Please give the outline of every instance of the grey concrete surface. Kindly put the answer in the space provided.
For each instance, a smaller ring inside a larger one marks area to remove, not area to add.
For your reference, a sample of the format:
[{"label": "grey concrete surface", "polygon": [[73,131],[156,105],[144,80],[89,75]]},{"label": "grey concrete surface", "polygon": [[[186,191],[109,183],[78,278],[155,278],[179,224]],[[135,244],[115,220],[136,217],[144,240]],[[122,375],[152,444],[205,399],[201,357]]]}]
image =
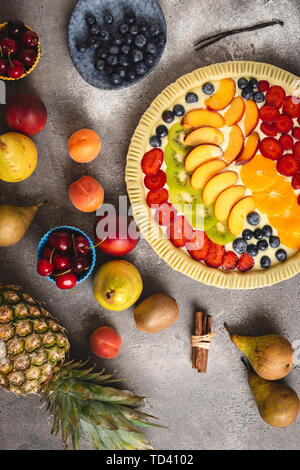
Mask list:
[{"label": "grey concrete surface", "polygon": [[[0,282],[13,282],[22,285],[38,298],[46,301],[48,308],[68,330],[74,357],[84,359],[89,355],[88,336],[98,326],[108,324],[116,328],[123,337],[124,344],[120,356],[112,361],[97,361],[99,368],[104,366],[109,370],[117,369],[119,376],[128,377],[128,388],[149,398],[144,409],[160,418],[170,431],[148,430],[147,434],[157,449],[299,449],[300,417],[290,428],[281,430],[268,427],[260,418],[249,390],[239,353],[230,342],[222,327],[225,320],[238,332],[245,334],[259,334],[279,332],[291,340],[300,339],[299,308],[300,297],[299,276],[270,288],[239,292],[224,291],[197,283],[173,271],[156,255],[144,240],[128,258],[141,270],[145,285],[143,297],[163,291],[177,298],[180,306],[180,318],[173,327],[153,337],[136,331],[131,310],[120,313],[111,313],[100,308],[92,296],[92,279],[76,289],[75,294],[61,292],[36,274],[35,251],[41,236],[51,227],[62,224],[72,224],[92,235],[94,216],[82,214],[74,209],[68,199],[67,190],[69,184],[83,174],[95,175],[105,187],[105,201],[116,203],[119,195],[126,194],[124,179],[125,158],[130,139],[143,112],[162,89],[181,75],[198,67],[221,61],[247,59],[268,62],[300,75],[299,51],[300,5],[298,0],[160,0],[168,25],[168,42],[162,60],[154,72],[136,86],[116,92],[107,92],[94,89],[83,81],[73,66],[67,49],[66,26],[76,0],[0,0],[0,21],[12,17],[19,17],[41,34],[43,54],[39,65],[30,77],[17,83],[10,83],[7,88],[9,97],[23,90],[37,93],[48,107],[49,119],[46,130],[34,138],[39,150],[39,165],[33,176],[26,181],[12,185],[0,182],[0,202],[32,203],[48,198],[51,204],[41,210],[27,236],[15,247],[0,250]],[[60,449],[60,439],[50,436],[48,422],[37,398],[21,399],[0,390],[0,449]],[[195,373],[191,367],[190,335],[192,330],[194,313],[198,307],[213,315],[218,331],[209,356],[208,373],[204,375]],[[103,145],[101,156],[89,165],[77,165],[68,158],[66,146],[67,138],[81,127],[91,127],[101,134]],[[193,41],[199,37],[225,29],[274,18],[285,20],[285,29],[277,27],[231,38],[197,53],[192,48]],[[300,392],[300,376],[296,368],[285,381]],[[107,258],[99,254],[97,264],[101,265]],[[4,130],[2,107],[0,129]]]}]

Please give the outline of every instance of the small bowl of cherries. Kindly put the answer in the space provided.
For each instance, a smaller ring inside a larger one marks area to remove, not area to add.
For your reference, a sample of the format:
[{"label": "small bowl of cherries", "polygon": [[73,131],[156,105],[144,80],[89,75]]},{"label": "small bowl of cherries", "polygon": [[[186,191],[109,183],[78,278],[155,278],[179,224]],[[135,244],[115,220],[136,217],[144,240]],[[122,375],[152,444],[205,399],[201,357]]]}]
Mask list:
[{"label": "small bowl of cherries", "polygon": [[37,251],[37,271],[39,275],[46,277],[59,288],[63,290],[72,289],[87,279],[94,269],[96,260],[96,251],[91,240],[85,233],[78,229],[70,226],[61,226],[53,229],[46,233],[40,242]]},{"label": "small bowl of cherries", "polygon": [[0,80],[17,80],[30,74],[36,66],[40,58],[41,49],[38,35],[29,27],[19,20],[14,19],[0,25]]}]

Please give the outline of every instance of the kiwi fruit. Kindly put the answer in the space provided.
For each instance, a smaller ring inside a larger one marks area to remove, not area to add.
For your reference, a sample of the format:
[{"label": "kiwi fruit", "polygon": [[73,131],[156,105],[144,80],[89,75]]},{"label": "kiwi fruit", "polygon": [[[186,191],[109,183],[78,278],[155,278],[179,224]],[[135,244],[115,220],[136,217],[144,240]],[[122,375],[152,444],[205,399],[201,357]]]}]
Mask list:
[{"label": "kiwi fruit", "polygon": [[204,205],[204,229],[205,231],[209,230],[212,227],[216,225],[218,221],[217,220],[215,217],[214,212],[214,205]]},{"label": "kiwi fruit", "polygon": [[208,229],[205,230],[206,234],[210,240],[217,244],[221,245],[225,245],[232,242],[235,238],[235,236],[230,233],[228,229],[227,225],[221,222],[217,222],[216,225],[214,225]]},{"label": "kiwi fruit", "polygon": [[172,168],[180,166],[184,168],[184,165],[185,155],[177,153],[170,144],[167,144],[165,148],[164,154],[164,158],[166,166]]},{"label": "kiwi fruit", "polygon": [[184,156],[190,151],[191,147],[185,145],[184,143],[184,139],[186,135],[185,129],[179,124],[178,123],[174,125],[169,129],[168,137],[168,141],[170,145],[174,150],[177,153]]}]

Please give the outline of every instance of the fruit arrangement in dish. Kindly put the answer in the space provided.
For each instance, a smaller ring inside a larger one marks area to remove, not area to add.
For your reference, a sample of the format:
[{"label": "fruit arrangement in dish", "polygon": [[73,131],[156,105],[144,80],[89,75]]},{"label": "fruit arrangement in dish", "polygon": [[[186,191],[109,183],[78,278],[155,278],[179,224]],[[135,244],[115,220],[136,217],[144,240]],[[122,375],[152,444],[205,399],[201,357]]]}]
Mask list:
[{"label": "fruit arrangement in dish", "polygon": [[176,99],[168,109],[163,110],[154,128],[149,131],[148,141],[141,162],[141,168],[143,175],[145,198],[154,220],[176,248],[183,250],[195,260],[223,271],[238,271],[242,273],[252,270],[265,270],[276,264],[284,262],[300,249],[300,141],[300,98],[289,93],[283,86],[251,76],[227,77],[217,80],[207,81]]},{"label": "fruit arrangement in dish", "polygon": [[19,20],[14,19],[8,21],[8,22],[0,25],[0,79],[7,80],[16,80],[22,78],[32,72],[32,71],[36,66],[40,56],[40,48],[39,37],[34,31]]}]

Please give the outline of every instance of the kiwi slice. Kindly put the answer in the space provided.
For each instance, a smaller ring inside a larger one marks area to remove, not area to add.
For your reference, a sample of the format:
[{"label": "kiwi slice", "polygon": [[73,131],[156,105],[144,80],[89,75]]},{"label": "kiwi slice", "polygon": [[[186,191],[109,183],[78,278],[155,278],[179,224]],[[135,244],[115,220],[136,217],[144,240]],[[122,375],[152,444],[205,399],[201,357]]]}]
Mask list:
[{"label": "kiwi slice", "polygon": [[184,165],[185,155],[179,154],[176,152],[170,144],[167,144],[165,148],[164,154],[164,158],[166,166],[171,168],[182,167],[184,168]]},{"label": "kiwi slice", "polygon": [[204,229],[205,231],[209,230],[212,227],[216,225],[218,221],[217,220],[215,217],[214,212],[214,205],[204,205]]},{"label": "kiwi slice", "polygon": [[186,171],[184,167],[179,166],[175,168],[174,169],[167,166],[166,174],[168,187],[176,189],[179,188],[185,188],[188,190],[193,188],[190,185],[190,174]]},{"label": "kiwi slice", "polygon": [[174,125],[169,129],[168,137],[168,141],[170,145],[174,150],[177,153],[184,156],[188,153],[191,148],[191,147],[185,145],[184,143],[184,139],[186,135],[185,129],[178,123]]},{"label": "kiwi slice", "polygon": [[230,233],[228,229],[227,224],[222,222],[217,222],[217,224],[213,226],[206,230],[206,234],[210,240],[217,244],[221,245],[225,245],[232,242],[235,238],[235,236]]},{"label": "kiwi slice", "polygon": [[178,211],[182,212],[193,227],[203,231],[204,225],[204,221],[203,202],[201,197],[201,193],[192,189],[191,185],[181,185],[183,186],[171,187],[169,189],[169,199],[172,204]]}]

